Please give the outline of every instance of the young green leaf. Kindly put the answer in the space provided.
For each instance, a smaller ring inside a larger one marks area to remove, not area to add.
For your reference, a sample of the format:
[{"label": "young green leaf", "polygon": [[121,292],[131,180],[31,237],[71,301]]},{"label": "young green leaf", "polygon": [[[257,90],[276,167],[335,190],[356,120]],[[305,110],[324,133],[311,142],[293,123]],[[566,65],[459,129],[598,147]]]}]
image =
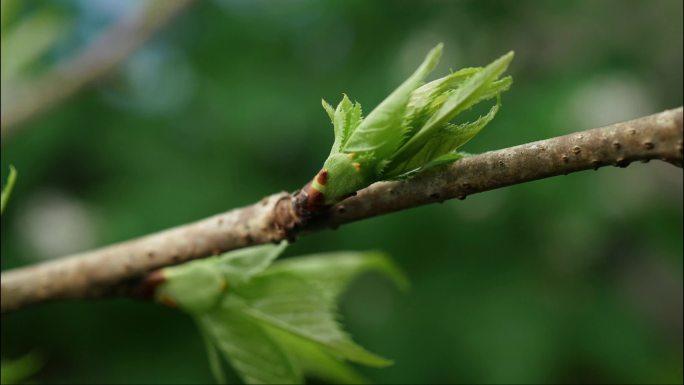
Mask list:
[{"label": "young green leaf", "polygon": [[251,277],[267,268],[286,246],[284,242],[277,246],[270,244],[247,248],[200,260],[190,262],[177,266],[166,268],[162,270],[165,282],[157,288],[156,295],[162,302],[173,303],[189,312],[200,312],[214,307],[229,287],[242,284],[248,281]]},{"label": "young green leaf", "polygon": [[289,352],[298,365],[307,376],[322,380],[328,383],[345,384],[366,384],[370,382],[359,374],[348,364],[320,348],[319,345],[306,339],[274,327],[267,326],[263,327]]},{"label": "young green leaf", "polygon": [[362,273],[374,271],[382,274],[392,280],[394,284],[402,290],[407,290],[409,286],[408,279],[395,263],[384,253],[373,251],[363,253],[344,251],[309,255],[277,262],[261,275],[266,276],[273,274],[289,273],[316,284],[323,289],[321,293],[325,295],[329,301],[334,301],[353,278]]},{"label": "young green leaf", "polygon": [[357,153],[359,158],[380,159],[390,156],[400,144],[403,134],[402,124],[404,111],[413,91],[420,86],[425,78],[436,66],[442,53],[443,45],[440,43],[430,51],[423,62],[416,71],[371,112],[354,132],[345,145],[343,150],[347,153]]},{"label": "young green leaf", "polygon": [[[411,154],[429,139],[436,132],[442,128],[459,113],[472,106],[477,101],[482,100],[481,96],[488,94],[487,89],[505,70],[513,57],[513,53],[509,52],[469,78],[451,93],[435,114],[421,127],[419,131],[408,140],[397,152],[395,157],[400,157],[405,153]],[[493,97],[500,93],[496,93]]]},{"label": "young green leaf", "polygon": [[6,205],[9,199],[16,180],[17,173],[15,168],[10,165],[9,169],[9,173],[5,187],[2,188],[2,192],[0,194],[0,215],[4,212]]},{"label": "young green leaf", "polygon": [[[331,118],[333,122],[335,134],[335,140],[332,148],[331,153],[338,152],[341,147],[345,145],[351,135],[361,123],[361,106],[357,103],[352,103],[346,95],[343,95],[343,98],[334,111]],[[324,106],[328,112],[327,108],[332,106],[326,106],[327,102]]]},{"label": "young green leaf", "polygon": [[196,321],[199,331],[204,341],[207,352],[207,356],[209,363],[210,369],[215,379],[218,384],[228,384],[221,358],[221,352],[215,342],[212,331],[208,330],[202,321],[196,318]]},{"label": "young green leaf", "polygon": [[179,307],[193,315],[205,340],[211,369],[219,382],[225,381],[221,361],[228,361],[246,383],[301,383],[305,374],[329,381],[343,383],[362,383],[366,381],[342,361],[347,360],[372,366],[385,366],[391,362],[367,351],[355,343],[342,329],[337,319],[336,298],[354,277],[366,271],[378,271],[391,278],[402,287],[406,287],[406,280],[398,268],[383,254],[376,252],[363,253],[345,252],[322,254],[290,259],[268,266],[284,247],[268,245],[231,252],[225,255],[162,270],[166,281],[157,288],[157,297],[163,302],[173,302]]},{"label": "young green leaf", "polygon": [[217,308],[205,314],[198,316],[198,321],[207,333],[207,337],[232,365],[246,383],[251,384],[299,384],[303,382],[301,370],[296,366],[287,352],[259,325],[244,315],[229,308]]},{"label": "young green leaf", "polygon": [[322,106],[326,112],[330,119],[332,124],[334,124],[334,120],[335,108],[331,107],[333,106],[323,99],[320,101],[322,102]]},{"label": "young green leaf", "polygon": [[[487,124],[492,120],[498,111],[500,104],[498,101],[486,115],[480,117],[476,120],[458,125],[448,123],[437,133],[427,138],[425,142],[415,152],[407,153],[411,155],[408,158],[398,157],[392,160],[388,165],[385,174],[389,177],[397,177],[407,172],[421,168],[426,169],[444,161],[446,156],[453,153],[453,151],[461,146],[471,139]],[[431,162],[442,160],[442,161],[431,164]]]},{"label": "young green leaf", "polygon": [[[512,81],[511,77],[500,78],[514,57],[512,51],[483,68],[466,68],[423,85],[423,81],[436,65],[442,51],[441,43],[431,50],[417,70],[365,118],[360,115],[361,107],[358,103],[352,104],[345,95],[333,115],[331,106],[324,102],[323,106],[331,117],[335,133],[335,140],[330,153],[321,170],[297,195],[295,205],[302,217],[322,210],[379,180],[400,178],[459,157],[453,155],[457,149],[470,139],[490,121],[499,109],[499,95],[510,87]],[[473,122],[450,123],[457,115],[479,103],[494,98],[498,100],[487,115]],[[353,112],[358,111],[358,116],[351,117]]]},{"label": "young green leaf", "polygon": [[235,289],[235,295],[225,297],[223,306],[235,308],[255,320],[307,339],[320,345],[324,350],[346,359],[371,366],[388,366],[391,362],[367,351],[354,343],[340,327],[336,318],[336,306],[329,296],[320,294],[327,292],[326,288],[289,273],[284,272],[265,276],[256,277],[248,284]]}]

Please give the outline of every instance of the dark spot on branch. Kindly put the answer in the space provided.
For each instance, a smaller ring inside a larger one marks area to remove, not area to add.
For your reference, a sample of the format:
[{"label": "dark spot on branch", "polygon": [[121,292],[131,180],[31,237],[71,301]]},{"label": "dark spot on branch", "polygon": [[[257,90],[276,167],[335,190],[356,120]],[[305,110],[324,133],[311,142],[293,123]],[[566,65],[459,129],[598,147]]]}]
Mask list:
[{"label": "dark spot on branch", "polygon": [[561,158],[564,162],[568,162],[569,160],[569,159],[568,155],[564,154],[561,157]]},{"label": "dark spot on branch", "polygon": [[630,163],[629,161],[625,161],[627,160],[623,157],[620,157],[616,159],[616,162],[615,166],[622,168],[623,168],[627,167]]},{"label": "dark spot on branch", "polygon": [[581,153],[581,148],[578,146],[574,146],[572,150],[573,153],[576,154],[576,155]]},{"label": "dark spot on branch", "polygon": [[252,236],[249,234],[245,234],[241,236],[242,239],[245,244],[250,245],[254,242]]},{"label": "dark spot on branch", "polygon": [[432,199],[436,200],[440,198],[440,194],[436,192],[434,193],[432,193],[428,196]]},{"label": "dark spot on branch", "polygon": [[621,146],[620,142],[616,141],[615,140],[612,144],[613,148],[617,150],[621,148]]},{"label": "dark spot on branch", "polygon": [[653,142],[649,141],[647,141],[643,143],[643,146],[646,150],[650,150],[654,148],[655,147]]}]

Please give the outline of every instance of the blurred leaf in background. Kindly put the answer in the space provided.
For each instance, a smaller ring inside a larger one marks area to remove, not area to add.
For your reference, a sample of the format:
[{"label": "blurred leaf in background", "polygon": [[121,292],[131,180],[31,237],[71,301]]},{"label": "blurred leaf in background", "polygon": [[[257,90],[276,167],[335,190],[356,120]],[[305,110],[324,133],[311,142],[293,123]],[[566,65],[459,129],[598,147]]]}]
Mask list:
[{"label": "blurred leaf in background", "polygon": [[12,90],[25,79],[29,79],[42,69],[50,60],[46,60],[50,51],[54,50],[56,42],[63,38],[69,25],[68,17],[53,4],[46,2],[42,4],[34,2],[33,6],[27,6],[18,0],[2,0],[0,10],[2,14],[0,28],[0,44],[2,48],[0,79],[2,81],[3,97],[13,98]]},{"label": "blurred leaf in background", "polygon": [[3,213],[11,195],[12,190],[16,181],[17,172],[15,168],[10,164],[7,179],[5,184],[2,188],[0,199],[0,214]]},{"label": "blurred leaf in background", "polygon": [[[71,100],[31,122],[2,144],[1,169],[13,164],[23,173],[2,223],[2,269],[6,269],[131,238],[254,202],[268,193],[299,188],[317,172],[333,137],[319,99],[338,100],[345,91],[371,109],[406,76],[429,48],[442,40],[448,48],[435,74],[489,60],[512,48],[517,56],[509,71],[516,80],[495,120],[461,149],[474,153],[520,144],[648,114],[682,105],[682,1],[615,0],[546,2],[542,1],[293,1],[281,2],[216,0],[197,3],[114,72]],[[570,383],[682,383],[682,171],[657,161],[621,169],[609,168],[539,181],[371,219],[302,238],[283,254],[289,256],[345,249],[381,249],[392,256],[412,280],[412,292],[399,296],[384,281],[362,278],[340,299],[346,327],[360,342],[392,357],[396,364],[383,370],[358,370],[376,383]],[[204,383],[212,381],[202,342],[192,322],[176,311],[124,299],[49,304],[2,317],[2,356],[17,357],[39,347],[47,362],[35,380],[45,383]],[[71,23],[55,46],[56,55],[67,55],[113,21],[130,2],[105,0],[22,1],[13,24],[34,13],[28,9],[44,3]],[[51,221],[73,227],[61,236]],[[35,65],[48,66],[54,57],[47,53]],[[41,223],[36,206],[53,218]],[[50,251],[51,242],[61,245],[59,254]],[[229,372],[227,381],[239,381]]]},{"label": "blurred leaf in background", "polygon": [[18,359],[8,360],[3,359],[1,362],[1,372],[0,383],[4,384],[8,384],[31,383],[30,377],[34,375],[39,370],[43,364],[43,361],[38,353],[32,352]]}]

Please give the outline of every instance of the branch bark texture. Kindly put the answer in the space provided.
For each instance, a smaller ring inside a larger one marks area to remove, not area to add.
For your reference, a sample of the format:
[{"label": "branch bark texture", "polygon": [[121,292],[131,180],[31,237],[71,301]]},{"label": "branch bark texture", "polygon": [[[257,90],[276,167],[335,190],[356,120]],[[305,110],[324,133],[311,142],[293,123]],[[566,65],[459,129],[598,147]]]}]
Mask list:
[{"label": "branch bark texture", "polygon": [[141,279],[159,268],[239,248],[287,239],[379,215],[454,198],[463,199],[468,195],[525,182],[605,166],[625,167],[635,161],[663,160],[682,168],[682,107],[641,118],[608,126],[467,157],[447,166],[426,171],[410,179],[376,183],[332,207],[325,213],[312,219],[300,218],[292,205],[296,195],[282,192],[269,196],[254,204],[147,236],[61,259],[4,272],[1,278],[1,311],[6,312],[33,304],[56,299],[97,297],[140,286]]}]

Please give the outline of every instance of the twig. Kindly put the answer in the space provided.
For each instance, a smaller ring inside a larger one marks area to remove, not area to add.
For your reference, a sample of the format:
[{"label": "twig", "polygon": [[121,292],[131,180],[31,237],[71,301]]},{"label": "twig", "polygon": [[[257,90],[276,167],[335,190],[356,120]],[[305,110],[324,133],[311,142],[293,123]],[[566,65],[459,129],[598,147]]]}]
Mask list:
[{"label": "twig", "polygon": [[190,4],[192,0],[158,0],[142,4],[141,10],[117,22],[106,30],[78,55],[59,65],[53,70],[33,80],[8,97],[4,97],[0,117],[0,130],[3,141],[15,131],[19,125],[67,99],[88,84],[106,74],[122,62],[153,34],[162,27],[183,9]]},{"label": "twig", "polygon": [[[376,183],[334,206],[322,216],[310,221],[297,216],[292,204],[295,195],[282,192],[267,197],[258,203],[144,237],[62,259],[4,272],[1,278],[1,311],[5,312],[33,304],[55,299],[97,297],[139,284],[142,277],[158,268],[251,245],[273,242],[395,211],[454,198],[462,199],[471,194],[534,180],[610,165],[625,167],[631,162],[658,159],[682,167],[682,107],[634,120],[468,157],[442,168],[422,173],[409,180]],[[148,276],[147,284],[155,281]]]}]

